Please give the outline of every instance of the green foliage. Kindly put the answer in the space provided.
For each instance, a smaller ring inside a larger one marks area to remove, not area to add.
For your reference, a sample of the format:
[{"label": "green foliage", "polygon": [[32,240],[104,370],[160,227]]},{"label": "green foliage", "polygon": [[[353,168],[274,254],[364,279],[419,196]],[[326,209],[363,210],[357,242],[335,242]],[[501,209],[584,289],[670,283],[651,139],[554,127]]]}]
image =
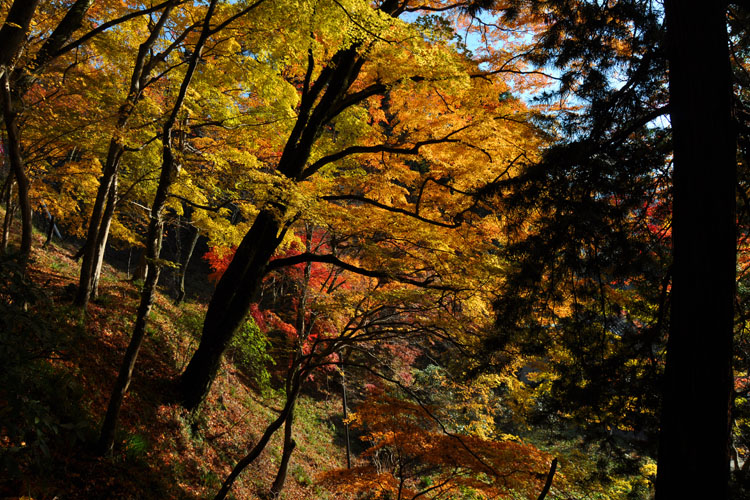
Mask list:
[{"label": "green foliage", "polygon": [[133,434],[126,439],[125,446],[125,453],[127,458],[132,460],[145,457],[145,455],[149,448],[149,442],[147,437],[141,434]]},{"label": "green foliage", "polygon": [[268,370],[269,365],[274,365],[273,359],[268,353],[270,344],[253,319],[249,318],[232,339],[229,349],[229,354],[232,358],[236,366],[244,370],[255,382],[261,392],[268,393],[271,388],[271,376]]}]

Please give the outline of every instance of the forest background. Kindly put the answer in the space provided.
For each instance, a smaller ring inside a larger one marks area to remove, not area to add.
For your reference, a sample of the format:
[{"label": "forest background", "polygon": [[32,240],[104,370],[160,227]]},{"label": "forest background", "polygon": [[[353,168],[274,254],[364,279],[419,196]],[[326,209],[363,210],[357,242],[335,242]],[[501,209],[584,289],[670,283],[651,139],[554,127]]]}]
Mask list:
[{"label": "forest background", "polygon": [[750,141],[747,2],[530,0],[472,1],[258,0],[254,1],[8,0],[1,2],[0,69],[3,121],[0,359],[0,495],[37,498],[653,498],[745,498],[750,488],[750,422],[748,418],[747,167]]}]

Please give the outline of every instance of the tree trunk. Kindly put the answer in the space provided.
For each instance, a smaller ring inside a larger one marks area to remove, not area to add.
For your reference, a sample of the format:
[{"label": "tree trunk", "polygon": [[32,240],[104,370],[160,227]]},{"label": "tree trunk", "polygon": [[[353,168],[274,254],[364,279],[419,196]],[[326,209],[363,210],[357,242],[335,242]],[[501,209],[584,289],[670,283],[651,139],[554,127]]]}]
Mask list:
[{"label": "tree trunk", "polygon": [[18,55],[26,39],[30,24],[36,9],[39,0],[15,0],[11,6],[4,23],[0,29],[0,76],[7,76],[8,71],[14,63],[14,60]]},{"label": "tree trunk", "polygon": [[91,298],[96,299],[99,293],[99,286],[109,233],[117,201],[117,176],[114,177],[109,194],[108,193],[106,206],[99,229],[97,237],[96,245],[94,249],[94,265],[92,270],[91,291]]},{"label": "tree trunk", "polygon": [[19,252],[19,261],[20,267],[24,272],[31,252],[32,240],[32,210],[29,195],[29,181],[26,175],[22,158],[18,124],[18,113],[12,98],[8,73],[5,71],[0,82],[2,97],[2,105],[7,134],[7,146],[9,162],[18,187],[18,205],[21,212],[22,228]]},{"label": "tree trunk", "polygon": [[283,448],[281,460],[278,472],[270,490],[270,494],[271,498],[277,498],[283,488],[286,478],[290,459],[293,452],[296,447],[296,443],[292,436],[295,401],[293,401],[286,419],[285,423]]},{"label": "tree trunk", "polygon": [[13,201],[13,187],[15,183],[13,176],[13,172],[10,172],[6,191],[4,192],[5,196],[5,204],[6,210],[3,225],[2,236],[2,240],[0,243],[0,250],[4,256],[7,252],[7,249],[10,235],[10,231],[15,212],[16,207]]},{"label": "tree trunk", "polygon": [[146,244],[146,258],[149,263],[145,282],[142,291],[132,337],[126,352],[108,407],[102,427],[99,443],[99,451],[103,454],[110,454],[113,448],[115,432],[120,409],[131,380],[138,353],[143,341],[149,314],[152,307],[160,272],[159,260],[163,233],[163,211],[168,198],[169,190],[179,171],[179,165],[175,159],[172,147],[172,137],[177,116],[182,106],[201,53],[210,32],[210,21],[218,0],[211,0],[204,22],[202,31],[195,47],[177,97],[169,117],[165,122],[162,137],[162,166],[158,185],[151,211],[151,219]]},{"label": "tree trunk", "polygon": [[[236,252],[229,266],[218,283],[207,312],[199,346],[179,380],[179,388],[183,406],[188,409],[195,409],[205,397],[219,368],[222,356],[235,332],[242,323],[252,300],[258,291],[268,262],[282,240],[286,230],[282,223],[287,208],[282,200],[276,202],[274,206],[261,210]],[[277,166],[277,170],[292,181],[299,180],[319,132],[330,119],[330,109],[343,97],[356,78],[363,63],[355,46],[337,52],[312,87],[317,90],[304,97],[300,105],[299,115]]]},{"label": "tree trunk", "polygon": [[722,2],[708,2],[670,0],[665,3],[668,40],[670,108],[674,147],[673,201],[673,271],[670,332],[667,347],[656,487],[656,500],[689,499],[725,499],[728,495],[732,374],[733,306],[735,283],[736,236],[735,232],[736,138],[732,122],[732,88],[724,7]]},{"label": "tree trunk", "polygon": [[219,368],[223,354],[234,333],[243,322],[253,298],[257,294],[268,262],[283,238],[284,232],[276,214],[270,210],[261,210],[237,250],[234,257],[219,282],[209,304],[204,322],[200,344],[178,382],[183,406],[188,409],[193,410],[197,408],[205,397]]},{"label": "tree trunk", "polygon": [[52,242],[52,238],[54,233],[56,217],[51,214],[48,221],[48,225],[46,233],[46,239],[44,245],[43,243],[43,248],[47,248],[50,244]]},{"label": "tree trunk", "polygon": [[185,294],[185,282],[186,272],[198,240],[200,236],[200,230],[196,227],[194,227],[190,243],[185,257],[180,267],[177,291],[177,295],[175,301],[175,305],[179,305],[184,300]]},{"label": "tree trunk", "polygon": [[146,253],[145,249],[140,252],[131,280],[132,281],[145,281],[148,265],[146,259]]},{"label": "tree trunk", "polygon": [[345,435],[345,445],[346,455],[347,469],[351,469],[351,457],[350,434],[348,419],[348,413],[347,394],[345,372],[345,355],[343,351],[341,353],[341,373],[342,395],[342,402],[343,416]]},{"label": "tree trunk", "polygon": [[[124,149],[118,138],[113,137],[110,142],[107,158],[99,183],[97,194],[88,226],[81,267],[78,290],[75,301],[76,306],[85,308],[92,295],[95,270],[99,259],[98,251],[98,242],[106,242],[106,236],[111,220],[105,222],[104,217],[106,212],[107,202],[110,197],[110,193],[116,181],[117,172]],[[125,125],[129,116],[125,106],[120,108],[117,126],[116,130],[121,130]]]},{"label": "tree trunk", "polygon": [[300,373],[298,372],[293,375],[293,381],[291,385],[291,389],[287,394],[287,400],[285,406],[277,418],[266,429],[258,442],[245,457],[239,461],[230,474],[223,483],[221,488],[214,498],[214,500],[224,500],[234,482],[240,473],[258,457],[265,447],[273,435],[281,426],[290,414],[294,406],[299,393],[300,383]]},{"label": "tree trunk", "polygon": [[101,253],[107,240],[116,197],[116,184],[119,167],[125,148],[122,142],[122,136],[129,119],[141,97],[145,80],[150,70],[146,61],[157,38],[173,9],[175,0],[165,7],[157,23],[152,26],[148,37],[139,47],[132,73],[129,91],[124,103],[118,108],[115,132],[111,137],[108,151],[87,232],[77,294],[74,303],[85,309],[94,292],[100,269]]}]

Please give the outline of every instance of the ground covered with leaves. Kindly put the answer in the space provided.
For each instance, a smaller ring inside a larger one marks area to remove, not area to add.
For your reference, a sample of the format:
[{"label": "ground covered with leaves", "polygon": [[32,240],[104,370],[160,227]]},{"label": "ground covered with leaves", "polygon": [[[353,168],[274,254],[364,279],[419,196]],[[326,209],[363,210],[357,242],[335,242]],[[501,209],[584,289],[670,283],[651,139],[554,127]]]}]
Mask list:
[{"label": "ground covered with leaves", "polygon": [[[113,457],[98,457],[94,451],[100,423],[128,341],[138,297],[138,286],[117,270],[106,266],[99,299],[89,307],[85,315],[70,305],[79,267],[71,257],[75,248],[53,244],[44,250],[38,242],[28,276],[23,278],[8,260],[2,263],[0,355],[4,366],[0,380],[0,498],[28,496],[35,499],[152,498],[204,498],[213,496],[234,465],[250,448],[283,405],[282,393],[272,388],[260,391],[238,365],[227,359],[209,397],[197,414],[190,414],[173,402],[172,383],[184,366],[197,341],[205,306],[194,301],[175,306],[169,297],[158,295],[154,317],[123,408]],[[332,498],[316,481],[320,471],[344,466],[345,454],[341,445],[341,400],[335,386],[321,382],[313,393],[305,395],[298,402],[296,444],[282,498]],[[263,498],[273,482],[281,456],[282,436],[279,432],[259,459],[239,477],[231,492],[238,499]]]}]

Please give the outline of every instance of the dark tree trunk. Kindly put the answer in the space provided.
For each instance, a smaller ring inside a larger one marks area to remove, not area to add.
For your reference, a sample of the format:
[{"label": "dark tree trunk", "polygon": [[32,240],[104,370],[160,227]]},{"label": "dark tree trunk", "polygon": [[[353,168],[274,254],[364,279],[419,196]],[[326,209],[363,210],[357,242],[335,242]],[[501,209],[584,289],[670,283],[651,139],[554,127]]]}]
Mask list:
[{"label": "dark tree trunk", "polygon": [[145,249],[140,252],[131,280],[132,281],[144,281],[146,277],[146,273],[148,267],[146,259],[146,253]]},{"label": "dark tree trunk", "polygon": [[291,389],[287,394],[287,401],[282,411],[277,418],[266,429],[258,442],[245,457],[239,461],[230,474],[223,483],[221,488],[214,498],[214,500],[224,500],[239,474],[256,459],[264,449],[273,435],[281,426],[291,413],[299,393],[300,385],[300,373],[296,372],[292,377]]},{"label": "dark tree trunk", "polygon": [[10,171],[7,188],[5,192],[5,199],[4,199],[6,210],[3,225],[2,236],[2,240],[0,243],[0,250],[4,256],[7,252],[7,249],[10,235],[10,231],[15,213],[16,206],[13,202],[13,187],[15,183],[13,176],[13,172]]},{"label": "dark tree trunk", "polygon": [[113,449],[116,426],[122,402],[129,386],[137,357],[144,338],[149,314],[153,304],[160,271],[159,261],[163,231],[163,211],[167,201],[170,188],[179,172],[179,165],[174,156],[172,138],[177,117],[183,105],[187,91],[201,55],[202,49],[210,33],[210,22],[218,0],[211,0],[203,24],[202,32],[195,46],[178,94],[170,114],[164,125],[162,136],[162,165],[160,177],[150,215],[151,219],[146,244],[146,258],[149,262],[146,279],[143,287],[132,337],[126,352],[108,407],[102,427],[99,443],[99,451],[103,454],[110,454]]},{"label": "dark tree trunk", "polygon": [[674,146],[673,233],[674,254],[670,328],[666,361],[656,488],[656,500],[691,499],[726,499],[728,494],[732,376],[733,307],[735,283],[736,236],[735,231],[736,141],[731,112],[732,88],[724,7],[722,2],[708,2],[668,0],[666,4],[669,66],[670,107]]},{"label": "dark tree trunk", "polygon": [[15,0],[11,6],[4,23],[0,29],[0,76],[7,74],[9,68],[14,62],[14,60],[18,55],[28,33],[31,20],[35,12],[39,0]]},{"label": "dark tree trunk", "polygon": [[3,113],[7,134],[7,146],[9,162],[18,188],[18,203],[21,213],[22,228],[19,252],[19,264],[24,271],[30,255],[32,243],[32,209],[29,197],[29,181],[25,171],[21,151],[18,123],[18,111],[14,108],[17,104],[13,102],[8,74],[6,71],[0,80]]},{"label": "dark tree trunk", "polygon": [[186,272],[198,240],[200,236],[200,230],[196,227],[194,227],[192,237],[184,259],[180,267],[177,289],[177,295],[175,300],[175,304],[178,305],[184,300],[185,294],[185,282]]},{"label": "dark tree trunk", "polygon": [[347,469],[351,469],[351,457],[350,434],[348,419],[348,415],[347,392],[346,385],[344,352],[342,350],[341,357],[341,373],[342,395],[342,402],[343,416],[345,435],[345,445]]},{"label": "dark tree trunk", "polygon": [[270,490],[270,498],[278,498],[283,488],[286,478],[291,455],[296,447],[296,443],[292,437],[293,431],[294,410],[295,402],[293,401],[291,406],[285,423],[283,448],[281,460],[278,472]]},{"label": "dark tree trunk", "polygon": [[47,228],[46,235],[46,239],[44,245],[43,243],[43,248],[47,248],[52,241],[53,233],[54,235],[55,223],[56,219],[54,215],[50,215]]},{"label": "dark tree trunk", "polygon": [[249,309],[252,299],[258,292],[267,263],[285,235],[275,213],[269,210],[262,210],[257,216],[251,228],[241,243],[227,269],[218,283],[210,302],[204,322],[200,345],[178,381],[183,406],[192,410],[198,407],[207,393],[220,365],[222,356],[234,333],[242,323]]}]

